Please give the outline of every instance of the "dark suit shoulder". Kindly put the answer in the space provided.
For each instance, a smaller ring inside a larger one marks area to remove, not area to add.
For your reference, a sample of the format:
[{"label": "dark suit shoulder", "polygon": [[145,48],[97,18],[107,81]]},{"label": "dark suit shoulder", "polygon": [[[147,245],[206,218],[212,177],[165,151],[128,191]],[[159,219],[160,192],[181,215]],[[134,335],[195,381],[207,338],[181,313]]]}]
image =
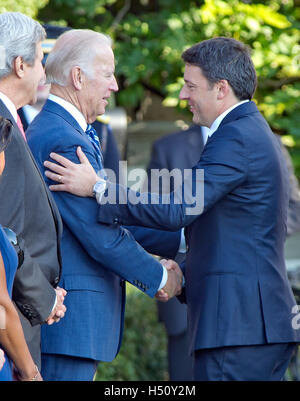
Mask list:
[{"label": "dark suit shoulder", "polygon": [[156,140],[153,144],[154,147],[168,147],[168,149],[170,145],[179,146],[177,145],[181,143],[187,141],[188,137],[191,135],[201,135],[201,127],[199,126],[193,125],[193,126],[187,129],[188,130],[183,130],[171,133],[164,136]]},{"label": "dark suit shoulder", "polygon": [[48,147],[54,151],[58,149],[62,146],[66,147],[69,145],[84,145],[86,141],[82,134],[83,132],[79,125],[74,126],[57,114],[48,111],[43,109],[36,117],[30,125],[26,132],[28,143],[30,147],[38,151],[35,147],[39,148],[41,140],[43,143],[43,151]]}]

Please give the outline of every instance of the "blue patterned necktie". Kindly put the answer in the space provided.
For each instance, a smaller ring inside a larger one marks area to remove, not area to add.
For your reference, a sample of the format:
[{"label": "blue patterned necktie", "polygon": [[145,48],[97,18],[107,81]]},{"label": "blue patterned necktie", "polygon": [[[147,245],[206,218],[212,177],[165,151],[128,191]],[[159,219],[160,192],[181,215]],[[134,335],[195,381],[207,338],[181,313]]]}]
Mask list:
[{"label": "blue patterned necktie", "polygon": [[103,157],[101,149],[101,145],[97,133],[93,127],[89,124],[88,124],[85,132],[87,135],[93,146],[96,151],[98,158],[98,160],[102,168],[103,168]]}]

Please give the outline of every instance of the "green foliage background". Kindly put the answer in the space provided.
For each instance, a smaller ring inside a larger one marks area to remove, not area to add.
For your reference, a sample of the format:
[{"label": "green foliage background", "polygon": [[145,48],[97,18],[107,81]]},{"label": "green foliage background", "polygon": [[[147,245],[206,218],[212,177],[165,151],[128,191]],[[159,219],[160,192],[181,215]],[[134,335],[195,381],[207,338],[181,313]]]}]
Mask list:
[{"label": "green foliage background", "polygon": [[167,349],[166,336],[164,326],[157,322],[157,310],[156,301],[145,295],[134,287],[128,284],[127,289],[126,315],[123,339],[121,349],[115,360],[109,363],[100,363],[98,369],[95,380],[106,381],[112,380],[143,381],[153,381],[168,380],[166,347]]},{"label": "green foliage background", "polygon": [[253,59],[258,73],[259,83],[255,98],[259,107],[274,130],[283,135],[285,143],[290,147],[298,176],[300,176],[300,128],[299,98],[300,90],[299,46],[300,34],[300,5],[298,0],[271,0],[266,2],[252,0],[183,0],[179,1],[165,0],[49,0],[46,6],[39,9],[38,18],[44,22],[58,22],[77,28],[90,28],[108,33],[114,38],[117,63],[117,73],[120,89],[116,98],[117,104],[122,105],[134,119],[136,111],[141,107],[141,102],[149,92],[160,96],[165,107],[184,108],[185,104],[177,99],[182,84],[183,66],[180,53],[187,47],[202,40],[215,36],[229,36],[244,41],[252,48]]},{"label": "green foliage background", "polygon": [[300,177],[300,128],[299,98],[300,90],[299,46],[300,34],[300,0],[272,0],[268,1],[246,0],[184,0],[178,1],[166,0],[7,0],[0,0],[0,11],[10,10],[21,11],[38,18],[41,22],[67,25],[76,28],[90,28],[110,34],[115,41],[115,51],[117,62],[117,73],[120,90],[116,97],[117,104],[126,108],[128,114],[134,119],[142,101],[149,92],[160,96],[165,107],[184,108],[185,104],[177,99],[182,84],[183,66],[180,55],[185,48],[199,41],[215,36],[229,36],[244,41],[252,48],[253,59],[258,73],[259,83],[255,98],[260,109],[274,130],[283,135],[285,144],[289,146],[293,157],[298,177]]}]

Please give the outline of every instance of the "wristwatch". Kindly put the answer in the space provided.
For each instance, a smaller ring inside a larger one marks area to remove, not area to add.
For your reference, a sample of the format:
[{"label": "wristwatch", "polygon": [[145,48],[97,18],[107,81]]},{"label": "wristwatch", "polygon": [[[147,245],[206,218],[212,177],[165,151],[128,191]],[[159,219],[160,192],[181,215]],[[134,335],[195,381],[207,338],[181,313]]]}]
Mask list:
[{"label": "wristwatch", "polygon": [[100,180],[96,182],[93,188],[93,197],[96,198],[98,194],[99,195],[101,195],[105,192],[106,186],[106,182],[104,180]]}]

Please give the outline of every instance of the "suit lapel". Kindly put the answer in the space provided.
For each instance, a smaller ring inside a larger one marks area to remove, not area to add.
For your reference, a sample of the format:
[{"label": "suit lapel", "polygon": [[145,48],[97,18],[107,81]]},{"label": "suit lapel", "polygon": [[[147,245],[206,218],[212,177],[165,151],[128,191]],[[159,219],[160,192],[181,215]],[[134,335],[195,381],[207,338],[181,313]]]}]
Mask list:
[{"label": "suit lapel", "polygon": [[225,124],[229,123],[240,118],[241,117],[245,116],[245,115],[259,112],[259,111],[257,107],[253,101],[249,101],[249,102],[244,103],[234,108],[232,111],[228,113],[222,121],[220,125],[220,127],[221,127]]}]

